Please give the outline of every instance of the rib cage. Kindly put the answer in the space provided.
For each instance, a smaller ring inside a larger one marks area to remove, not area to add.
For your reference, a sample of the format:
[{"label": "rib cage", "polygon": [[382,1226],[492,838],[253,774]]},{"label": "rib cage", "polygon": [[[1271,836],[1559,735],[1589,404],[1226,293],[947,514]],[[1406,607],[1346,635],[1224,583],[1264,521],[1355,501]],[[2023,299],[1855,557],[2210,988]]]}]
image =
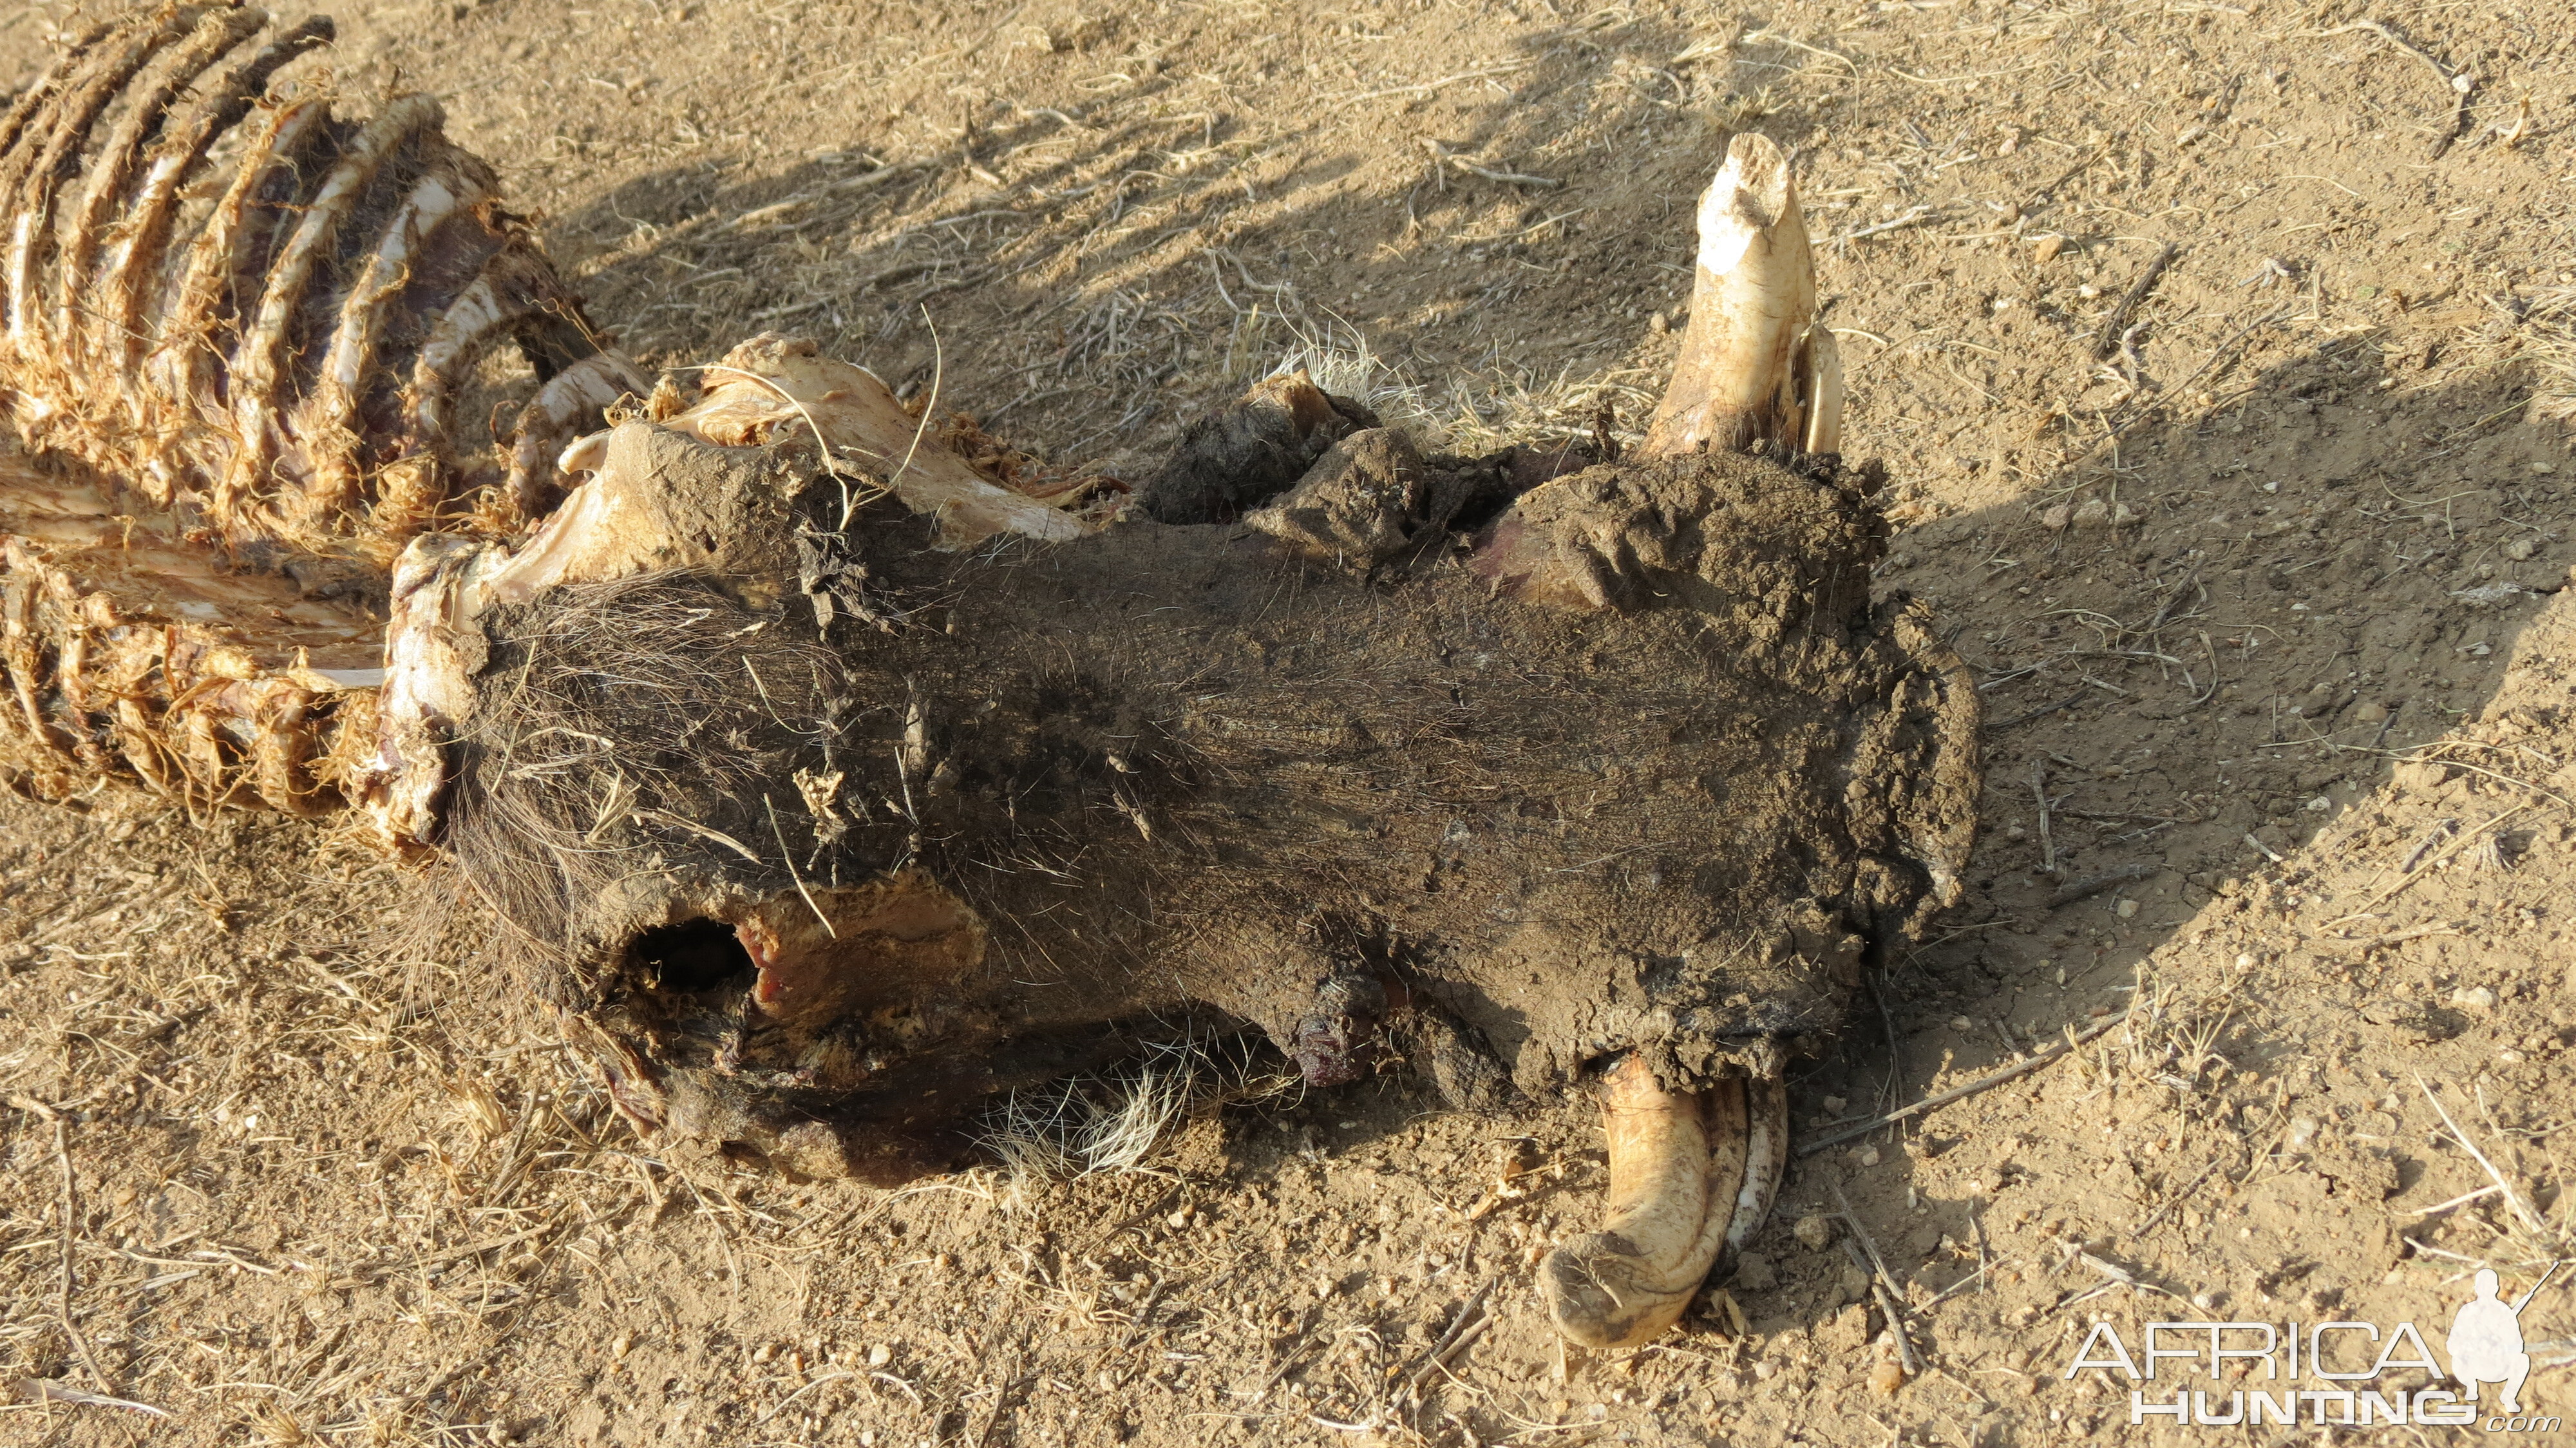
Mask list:
[{"label": "rib cage", "polygon": [[[382,646],[380,602],[391,563],[410,539],[430,530],[513,537],[561,497],[554,457],[622,394],[651,386],[589,323],[522,220],[501,207],[492,168],[446,140],[435,100],[404,96],[353,119],[318,68],[281,82],[279,73],[332,41],[326,17],[286,26],[229,1],[155,6],[86,33],[0,120],[0,392],[29,454],[74,465],[0,476],[0,773],[56,796],[111,773],[199,805],[254,802],[305,815],[333,809],[363,754]],[[462,392],[501,343],[513,341],[541,384],[505,438],[474,448],[456,437]]]}]

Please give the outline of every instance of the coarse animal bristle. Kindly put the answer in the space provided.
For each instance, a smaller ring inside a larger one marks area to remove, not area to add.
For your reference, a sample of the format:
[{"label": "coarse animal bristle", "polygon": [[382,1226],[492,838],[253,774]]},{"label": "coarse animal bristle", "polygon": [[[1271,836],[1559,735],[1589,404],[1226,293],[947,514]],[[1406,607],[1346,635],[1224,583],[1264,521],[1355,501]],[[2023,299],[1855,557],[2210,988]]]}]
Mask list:
[{"label": "coarse animal bristle", "polygon": [[1045,1182],[1143,1170],[1193,1116],[1227,1105],[1279,1096],[1299,1088],[1295,1069],[1250,1037],[1183,1036],[1156,1045],[1113,1066],[1007,1094],[982,1116],[976,1143],[1003,1174],[1008,1202],[1022,1205]]}]

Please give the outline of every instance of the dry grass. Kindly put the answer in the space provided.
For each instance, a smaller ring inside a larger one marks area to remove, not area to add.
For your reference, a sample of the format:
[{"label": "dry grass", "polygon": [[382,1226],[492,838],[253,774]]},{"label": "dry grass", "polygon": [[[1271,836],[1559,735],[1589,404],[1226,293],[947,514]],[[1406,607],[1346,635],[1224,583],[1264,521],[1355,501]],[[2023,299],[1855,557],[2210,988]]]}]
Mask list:
[{"label": "dry grass", "polygon": [[2535,299],[2526,317],[2536,333],[2530,349],[2536,371],[2535,386],[2529,409],[2531,419],[2576,426],[2576,287],[2561,287],[2543,292]]}]

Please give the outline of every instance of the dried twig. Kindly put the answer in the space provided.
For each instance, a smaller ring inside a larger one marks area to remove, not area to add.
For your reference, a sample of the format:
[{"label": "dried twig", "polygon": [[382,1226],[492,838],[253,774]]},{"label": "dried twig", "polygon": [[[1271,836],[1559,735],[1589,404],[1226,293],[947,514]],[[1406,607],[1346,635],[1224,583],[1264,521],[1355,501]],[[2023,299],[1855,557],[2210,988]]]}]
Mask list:
[{"label": "dried twig", "polygon": [[2364,953],[2421,938],[2463,934],[2459,923],[2436,923],[2352,939],[2313,935],[2306,942],[2310,948],[2335,952]]},{"label": "dried twig", "polygon": [[2095,337],[2093,353],[2096,360],[2107,359],[2117,350],[2131,312],[2149,293],[2179,252],[2177,243],[2168,242],[2163,245],[2136,282],[2105,318]]},{"label": "dried twig", "polygon": [[2148,864],[2133,864],[2119,867],[2069,883],[2049,896],[2043,908],[2052,910],[2077,902],[2114,886],[2152,876],[2160,867]]},{"label": "dried twig", "polygon": [[2063,710],[2085,701],[2087,694],[2080,691],[2066,698],[2030,711],[1989,727],[1992,731],[1999,732]]},{"label": "dried twig", "polygon": [[1800,1156],[1811,1155],[1823,1149],[1989,1089],[2069,1055],[2077,1047],[2130,1019],[2126,1011],[2107,1017],[2030,1058],[1869,1121],[1802,1144],[1797,1151]]},{"label": "dried twig", "polygon": [[2051,827],[2051,809],[2044,763],[2033,761],[2033,786],[2037,804],[2037,832],[2042,856],[2041,873],[2053,876],[2059,871]]},{"label": "dried twig", "polygon": [[2469,127],[2471,98],[2476,86],[2476,78],[2465,71],[2455,72],[2426,50],[2416,45],[2388,24],[2374,19],[2366,19],[2317,33],[2320,39],[2358,32],[2374,35],[2432,69],[2455,98],[2450,126],[2438,137],[2428,160],[2438,160]]},{"label": "dried twig", "polygon": [[2488,1174],[2516,1217],[2532,1232],[2545,1235],[2549,1228],[2465,1131],[2457,1125],[2439,1098],[2419,1074],[2416,1078],[2419,1089],[2436,1111],[2454,1138]]},{"label": "dried twig", "polygon": [[1843,1245],[1857,1267],[1872,1278],[1871,1286],[1899,1353],[1901,1365],[1909,1378],[1919,1374],[1920,1369],[1904,1325],[1893,1280],[1877,1247],[1839,1184],[1834,1182],[1831,1188],[1842,1217],[1851,1230]]}]

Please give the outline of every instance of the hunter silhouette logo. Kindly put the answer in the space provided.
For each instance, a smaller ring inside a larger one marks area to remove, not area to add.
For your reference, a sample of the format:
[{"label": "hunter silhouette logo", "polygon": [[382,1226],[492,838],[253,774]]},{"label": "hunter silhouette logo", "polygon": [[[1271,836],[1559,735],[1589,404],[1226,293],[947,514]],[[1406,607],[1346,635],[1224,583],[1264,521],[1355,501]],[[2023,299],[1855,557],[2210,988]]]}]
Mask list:
[{"label": "hunter silhouette logo", "polygon": [[2498,1296],[2498,1274],[2491,1269],[2479,1268],[2474,1279],[2475,1298],[2456,1313],[2446,1343],[2454,1377],[2465,1383],[2469,1400],[2477,1402],[2481,1383],[2502,1383],[2500,1406],[2505,1413],[2520,1413],[2519,1393],[2531,1370],[2520,1327],[2520,1314],[2556,1270],[2555,1262],[2533,1287],[2508,1307]]},{"label": "hunter silhouette logo", "polygon": [[[2521,1393],[2534,1365],[2526,1349],[2521,1315],[2562,1264],[2553,1263],[2530,1288],[2511,1301],[2501,1297],[2498,1273],[2481,1267],[2473,1276],[2473,1296],[2456,1310],[2444,1343],[2447,1372],[2412,1321],[2384,1330],[2376,1323],[2149,1322],[2134,1356],[2114,1323],[2096,1322],[2062,1375],[2067,1380],[2086,1369],[2123,1374],[2135,1384],[2205,1377],[2213,1388],[2227,1381],[2230,1360],[2243,1387],[2212,1391],[2177,1383],[2168,1399],[2157,1389],[2131,1388],[2129,1423],[2135,1427],[2157,1419],[2199,1426],[2298,1426],[2304,1415],[2314,1427],[2481,1426],[2492,1432],[2556,1432],[2561,1419],[2525,1416]],[[2417,1370],[2434,1381],[2411,1392],[2393,1372]],[[2498,1385],[2492,1401],[2481,1402],[2481,1389]]]}]

